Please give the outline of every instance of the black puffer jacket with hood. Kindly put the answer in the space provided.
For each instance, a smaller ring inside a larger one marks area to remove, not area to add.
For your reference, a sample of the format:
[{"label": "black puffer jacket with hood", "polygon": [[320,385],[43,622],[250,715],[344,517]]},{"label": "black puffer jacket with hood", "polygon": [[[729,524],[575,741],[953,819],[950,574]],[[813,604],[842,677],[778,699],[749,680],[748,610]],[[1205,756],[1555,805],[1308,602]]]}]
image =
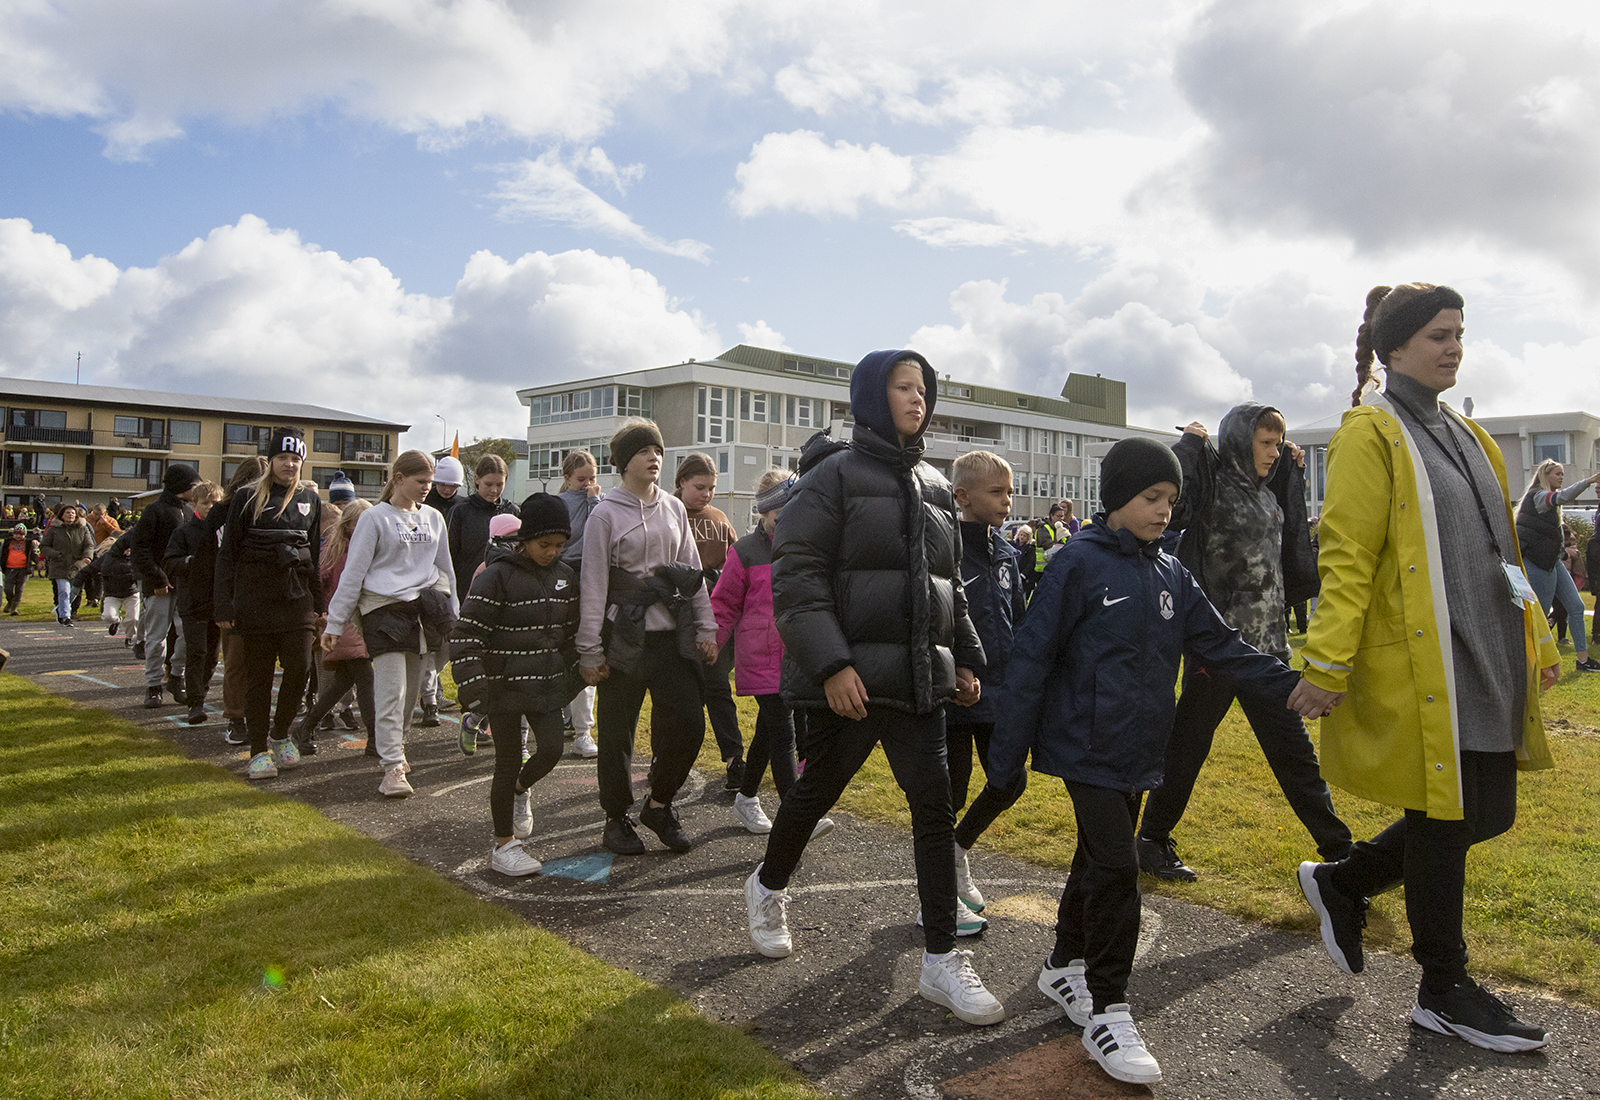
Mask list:
[{"label": "black puffer jacket with hood", "polygon": [[508,705],[541,712],[562,708],[584,687],[578,672],[576,641],[579,612],[577,573],[559,559],[542,568],[515,548],[495,541],[488,546],[486,569],[472,585],[451,634],[452,669],[463,705],[482,712]]},{"label": "black puffer jacket with hood", "polygon": [[[851,375],[851,399],[855,424],[849,445],[815,436],[803,453],[800,478],[774,532],[772,579],[775,619],[785,647],[780,686],[784,700],[798,706],[827,707],[823,681],[853,665],[871,702],[925,716],[954,696],[956,667],[981,668],[984,654],[966,607],[959,571],[961,550],[953,492],[945,478],[922,460],[922,438],[936,401],[937,376],[920,354],[908,351],[879,351],[866,356]],[[902,448],[889,409],[887,383],[891,367],[906,358],[922,364],[928,409],[916,438]]]}]

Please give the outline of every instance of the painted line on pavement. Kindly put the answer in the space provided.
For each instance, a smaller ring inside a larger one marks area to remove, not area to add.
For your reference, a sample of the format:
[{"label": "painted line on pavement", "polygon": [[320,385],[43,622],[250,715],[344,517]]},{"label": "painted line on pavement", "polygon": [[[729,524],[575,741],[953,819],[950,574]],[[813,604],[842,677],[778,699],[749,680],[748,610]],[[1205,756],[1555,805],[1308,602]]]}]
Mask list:
[{"label": "painted line on pavement", "polygon": [[[81,679],[109,688],[121,690],[123,686],[107,682],[85,674],[81,672],[76,672],[71,674]],[[57,673],[50,673],[49,675],[53,675]]]},{"label": "painted line on pavement", "polygon": [[[493,776],[489,774],[454,784],[429,793],[429,797],[441,797],[460,789],[491,781]],[[552,770],[558,770],[591,766],[583,762],[575,762],[556,764]]]},{"label": "painted line on pavement", "polygon": [[[723,887],[672,887],[614,890],[562,897],[542,896],[525,891],[516,891],[484,881],[478,874],[486,869],[488,857],[475,857],[464,862],[449,873],[478,892],[511,900],[536,900],[565,902],[610,901],[669,896],[684,897],[744,897],[743,885]],[[863,890],[916,888],[916,879],[903,879],[815,884],[792,890],[797,899],[813,894],[826,894]],[[1016,887],[1057,890],[1060,884],[1018,879],[995,879],[982,882],[985,887]],[[547,834],[527,840],[540,841],[553,838],[562,834]],[[597,826],[584,826],[591,830]]]},{"label": "painted line on pavement", "polygon": [[59,670],[42,673],[43,675],[52,676],[61,676],[68,675],[81,676],[87,671],[80,669],[78,670]]}]

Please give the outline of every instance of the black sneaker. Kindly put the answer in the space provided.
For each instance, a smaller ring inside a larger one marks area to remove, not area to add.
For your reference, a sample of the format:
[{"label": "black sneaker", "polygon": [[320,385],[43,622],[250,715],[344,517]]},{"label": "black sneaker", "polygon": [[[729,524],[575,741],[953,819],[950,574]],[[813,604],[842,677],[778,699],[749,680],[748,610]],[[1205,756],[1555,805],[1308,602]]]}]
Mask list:
[{"label": "black sneaker", "polygon": [[376,746],[375,735],[369,731],[364,750],[364,755],[368,757],[379,758],[380,754]]},{"label": "black sneaker", "polygon": [[692,849],[693,843],[681,826],[676,813],[670,804],[663,807],[653,807],[647,804],[639,816],[640,823],[655,832],[664,845],[674,852],[686,852]]},{"label": "black sneaker", "polygon": [[142,661],[146,659],[145,645],[142,639],[134,643],[133,650],[135,659]]},{"label": "black sneaker", "polygon": [[724,785],[724,791],[738,791],[742,786],[745,775],[745,760],[736,758],[727,763],[727,767]]},{"label": "black sneaker", "polygon": [[338,714],[339,720],[345,729],[353,731],[358,729],[359,725],[352,706],[345,706]]},{"label": "black sneaker", "polygon": [[1307,861],[1300,864],[1298,871],[1299,884],[1306,899],[1319,918],[1321,935],[1327,951],[1337,966],[1347,974],[1360,974],[1364,968],[1362,932],[1366,924],[1367,898],[1351,899],[1339,891],[1330,881],[1334,864]]},{"label": "black sneaker", "polygon": [[206,710],[205,710],[203,699],[195,701],[191,706],[186,717],[187,724],[192,725],[196,725],[203,724],[206,720]]},{"label": "black sneaker", "polygon": [[630,818],[625,815],[621,817],[608,819],[605,824],[603,838],[603,847],[614,853],[624,855],[634,855],[643,854],[646,850],[645,845],[639,837]]},{"label": "black sneaker", "polygon": [[331,711],[324,715],[316,727],[318,731],[330,731],[338,728],[334,714]]},{"label": "black sneaker", "polygon": [[118,632],[120,624],[117,620],[113,620],[108,627],[108,636],[115,636]]},{"label": "black sneaker", "polygon": [[290,738],[302,756],[316,756],[317,749],[313,733],[307,729],[304,718],[297,720],[290,731]]},{"label": "black sneaker", "polygon": [[1413,1023],[1438,1033],[1457,1036],[1478,1047],[1504,1053],[1530,1051],[1547,1045],[1548,1036],[1545,1030],[1520,1020],[1506,1004],[1468,977],[1444,994],[1432,994],[1424,985],[1419,988],[1416,1003],[1411,1012]]},{"label": "black sneaker", "polygon": [[172,695],[174,702],[183,705],[187,704],[182,680],[176,676],[168,675],[166,682],[166,690]]},{"label": "black sneaker", "polygon": [[1600,662],[1591,657],[1587,660],[1583,661],[1575,662],[1575,670],[1579,672],[1600,672]]},{"label": "black sneaker", "polygon": [[148,709],[153,709],[160,708],[164,702],[163,689],[158,685],[152,685],[147,687],[145,700],[143,706]]},{"label": "black sneaker", "polygon": [[433,728],[440,726],[437,703],[422,703],[421,708],[421,715],[417,723],[418,727]]},{"label": "black sneaker", "polygon": [[1187,883],[1197,881],[1197,874],[1177,856],[1174,843],[1170,837],[1161,842],[1140,836],[1137,842],[1140,870],[1164,881]]},{"label": "black sneaker", "polygon": [[249,740],[244,721],[238,718],[230,719],[230,725],[224,736],[225,743],[234,746],[241,746],[249,744]]}]

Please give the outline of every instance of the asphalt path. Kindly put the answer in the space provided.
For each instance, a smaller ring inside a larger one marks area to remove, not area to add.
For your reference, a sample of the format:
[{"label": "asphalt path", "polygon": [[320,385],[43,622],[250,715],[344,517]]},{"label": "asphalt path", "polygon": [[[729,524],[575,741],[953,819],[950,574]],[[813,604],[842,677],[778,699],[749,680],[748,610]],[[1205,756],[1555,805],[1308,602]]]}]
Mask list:
[{"label": "asphalt path", "polygon": [[[677,804],[695,849],[672,855],[641,827],[649,852],[620,858],[603,851],[593,762],[568,755],[534,791],[535,830],[526,847],[545,867],[537,876],[513,880],[488,870],[491,748],[465,758],[457,746],[459,711],[445,711],[440,729],[414,730],[408,749],[416,795],[392,801],[377,794],[380,770],[353,735],[323,733],[318,755],[262,786],[311,805],[612,964],[677,991],[704,1014],[747,1031],[829,1093],[869,1100],[1126,1096],[1387,1100],[1469,1096],[1486,1100],[1600,1097],[1600,1013],[1529,990],[1501,990],[1526,1018],[1548,1027],[1554,1039],[1544,1052],[1500,1056],[1408,1024],[1419,971],[1408,957],[1372,952],[1359,979],[1338,973],[1316,940],[1240,921],[1170,897],[1145,897],[1144,928],[1129,994],[1142,1032],[1165,1074],[1154,1090],[1111,1082],[1083,1051],[1076,1030],[1034,984],[1051,946],[1060,878],[1056,872],[978,849],[970,861],[989,904],[987,933],[961,942],[1009,1018],[997,1027],[970,1027],[917,995],[921,944],[910,837],[899,830],[834,813],[839,828],[811,846],[790,888],[794,956],[774,961],[755,953],[746,930],[742,884],[762,855],[763,841],[737,826],[719,777],[694,774]],[[13,654],[8,668],[61,695],[163,732],[187,752],[244,776],[248,754],[223,743],[220,713],[191,728],[176,705],[144,710],[142,669],[119,639],[87,621],[80,625],[0,623],[0,643]],[[211,699],[220,702],[220,672]]]}]

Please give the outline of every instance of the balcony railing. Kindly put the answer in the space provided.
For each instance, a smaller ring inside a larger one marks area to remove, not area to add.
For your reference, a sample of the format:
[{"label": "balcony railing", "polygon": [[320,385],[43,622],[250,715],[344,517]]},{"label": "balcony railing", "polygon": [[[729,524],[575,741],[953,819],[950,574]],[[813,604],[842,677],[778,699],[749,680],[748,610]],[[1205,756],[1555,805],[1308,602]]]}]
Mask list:
[{"label": "balcony railing", "polygon": [[388,448],[383,448],[372,450],[360,449],[351,444],[346,443],[341,452],[341,460],[345,462],[384,464],[390,461]]},{"label": "balcony railing", "polygon": [[127,449],[165,452],[171,449],[171,437],[163,431],[128,433],[100,430],[57,428],[11,425],[5,431],[7,444],[27,443],[107,449]]},{"label": "balcony railing", "polygon": [[9,488],[13,487],[56,490],[70,488],[86,489],[92,487],[91,480],[80,475],[25,472],[7,469],[4,475],[3,484]]}]

